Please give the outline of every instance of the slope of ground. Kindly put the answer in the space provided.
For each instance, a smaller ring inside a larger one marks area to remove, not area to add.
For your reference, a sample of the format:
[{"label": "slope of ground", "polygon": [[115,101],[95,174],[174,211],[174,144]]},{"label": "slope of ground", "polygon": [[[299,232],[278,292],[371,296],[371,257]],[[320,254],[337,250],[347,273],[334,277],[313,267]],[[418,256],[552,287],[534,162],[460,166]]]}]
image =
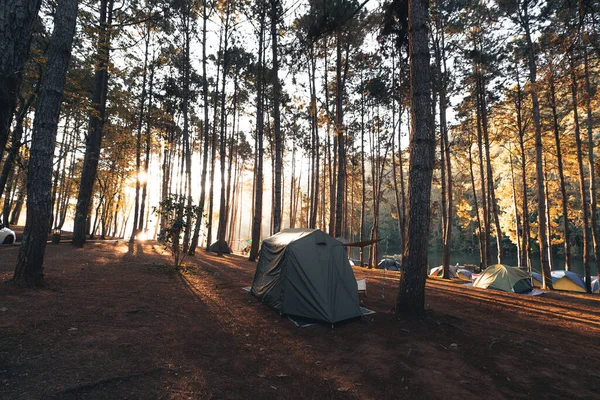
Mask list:
[{"label": "slope of ground", "polygon": [[[246,293],[242,288],[251,284],[255,265],[238,256],[219,257],[202,251],[186,260],[187,268],[180,274],[168,271],[168,256],[158,244],[132,245],[116,243],[91,243],[81,250],[66,244],[48,246],[46,264],[47,288],[34,291],[0,283],[0,398],[15,399],[52,398],[148,399],[211,398],[370,398],[374,399],[423,398],[594,398],[600,389],[600,374],[596,372],[600,352],[595,344],[600,331],[600,296],[552,294],[530,297],[468,288],[451,282],[427,281],[428,318],[417,321],[400,320],[391,312],[399,275],[355,268],[357,278],[367,277],[368,297],[361,296],[362,304],[378,313],[332,328],[326,325],[299,328]],[[0,280],[9,280],[16,258],[17,246],[0,248]]]}]

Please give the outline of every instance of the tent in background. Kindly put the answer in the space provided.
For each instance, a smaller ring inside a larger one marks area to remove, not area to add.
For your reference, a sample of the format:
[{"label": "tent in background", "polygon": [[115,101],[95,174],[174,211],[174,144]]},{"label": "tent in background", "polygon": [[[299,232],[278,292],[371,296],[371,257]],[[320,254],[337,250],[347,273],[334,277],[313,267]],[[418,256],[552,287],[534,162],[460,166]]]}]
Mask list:
[{"label": "tent in background", "polygon": [[[431,269],[429,273],[429,276],[434,277],[443,277],[443,266],[439,266]],[[449,278],[457,278],[458,264],[456,265],[449,265]]]},{"label": "tent in background", "polygon": [[400,271],[400,266],[399,262],[393,259],[387,259],[383,258],[379,263],[378,262],[377,269],[382,269],[394,271]]},{"label": "tent in background", "polygon": [[576,273],[569,271],[560,270],[551,271],[553,288],[557,290],[579,292],[586,293],[586,290],[584,280],[582,276]]},{"label": "tent in background", "polygon": [[221,248],[221,252],[224,254],[229,254],[233,253],[227,242],[223,240],[224,241],[218,241],[209,246],[208,250],[212,252],[218,253],[219,251],[219,247]]},{"label": "tent in background", "polygon": [[[449,265],[449,278],[451,279],[456,278],[470,282],[472,279],[472,272],[468,270],[461,268],[460,269],[458,264],[455,265]],[[434,277],[443,277],[443,266],[438,266],[430,270],[429,276]]]},{"label": "tent in background", "polygon": [[539,287],[539,288],[543,287],[543,278],[541,274],[536,272],[532,272],[531,274],[532,276],[532,283],[533,287]]},{"label": "tent in background", "polygon": [[600,293],[600,287],[599,278],[596,276],[592,276],[591,284],[592,288],[592,293]]},{"label": "tent in background", "polygon": [[458,269],[456,273],[457,278],[459,278],[459,279],[471,282],[472,280],[472,272],[468,270],[464,269]]},{"label": "tent in background", "polygon": [[251,290],[252,294],[281,313],[332,323],[361,316],[362,312],[359,306],[357,283],[343,244],[319,230],[307,229],[286,229],[264,240],[261,247],[260,256]]},{"label": "tent in background", "polygon": [[511,267],[500,264],[489,266],[473,283],[473,287],[476,287],[486,289],[488,288],[517,293],[526,293],[531,291],[532,287],[530,279],[531,278],[530,274],[516,267]]}]

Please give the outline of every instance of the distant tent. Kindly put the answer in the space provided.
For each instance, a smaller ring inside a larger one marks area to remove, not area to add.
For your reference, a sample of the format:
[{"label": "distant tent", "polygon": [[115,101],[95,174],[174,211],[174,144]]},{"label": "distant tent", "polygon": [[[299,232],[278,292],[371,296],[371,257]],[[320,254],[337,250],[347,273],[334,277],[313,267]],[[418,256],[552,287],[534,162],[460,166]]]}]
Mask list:
[{"label": "distant tent", "polygon": [[[436,277],[443,277],[443,266],[439,266],[431,269],[429,275],[429,276]],[[458,263],[457,265],[450,265],[449,268],[449,278],[457,278],[458,267]]]},{"label": "distant tent", "polygon": [[238,241],[238,245],[239,251],[240,249],[242,253],[245,254],[249,252],[252,244],[252,240],[251,238],[247,238],[245,239],[241,239]]},{"label": "distant tent", "polygon": [[227,254],[231,254],[232,250],[231,249],[226,241],[222,240],[223,241],[218,241],[209,246],[208,250],[212,252],[218,253],[219,251],[219,246],[220,248],[222,253]]},{"label": "distant tent", "polygon": [[464,269],[458,269],[456,273],[457,278],[467,281],[472,281],[472,272],[468,270]]},{"label": "distant tent", "polygon": [[532,283],[533,287],[543,287],[543,278],[541,274],[536,272],[532,272]]},{"label": "distant tent", "polygon": [[556,290],[579,292],[586,293],[586,290],[584,280],[582,276],[573,272],[569,271],[559,270],[554,270],[556,271],[551,271],[553,288]]},{"label": "distant tent", "polygon": [[596,275],[595,277],[592,277],[591,283],[592,289],[592,293],[600,293],[600,286],[599,279]]},{"label": "distant tent", "polygon": [[530,280],[531,276],[527,273],[516,267],[511,267],[499,264],[488,267],[473,283],[473,287],[487,289],[487,288],[500,290],[508,292],[522,293],[526,293],[532,290],[532,286]]},{"label": "distant tent", "polygon": [[264,240],[261,247],[259,260],[251,289],[251,293],[281,313],[332,323],[361,316],[362,314],[359,304],[357,283],[343,244],[319,230],[307,229],[286,229]]},{"label": "distant tent", "polygon": [[377,264],[377,269],[382,269],[394,271],[399,271],[400,269],[400,265],[397,260],[391,259],[383,259]]}]

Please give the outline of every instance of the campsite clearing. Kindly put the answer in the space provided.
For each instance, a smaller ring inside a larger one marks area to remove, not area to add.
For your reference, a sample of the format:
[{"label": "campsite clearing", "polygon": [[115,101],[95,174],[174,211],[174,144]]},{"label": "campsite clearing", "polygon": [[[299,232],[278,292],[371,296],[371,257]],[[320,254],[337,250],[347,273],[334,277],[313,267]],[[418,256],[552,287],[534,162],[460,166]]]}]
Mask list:
[{"label": "campsite clearing", "polygon": [[[267,398],[532,398],[593,398],[600,394],[600,376],[596,371],[600,352],[596,344],[600,331],[600,296],[594,295],[552,293],[536,297],[466,287],[457,283],[428,279],[427,294],[428,318],[416,321],[399,319],[392,312],[398,275],[394,272],[353,268],[358,279],[367,278],[368,297],[361,296],[362,304],[377,313],[330,328],[327,324],[300,329],[242,289],[252,283],[256,265],[235,254],[222,257],[201,251],[185,260],[187,266],[180,275],[168,270],[169,256],[159,244],[137,244],[131,247],[122,243],[91,243],[81,250],[68,245],[48,246],[45,260],[47,289],[33,290],[0,284],[0,398],[20,399],[43,398]],[[14,246],[0,249],[0,280],[10,279],[18,248]]]}]

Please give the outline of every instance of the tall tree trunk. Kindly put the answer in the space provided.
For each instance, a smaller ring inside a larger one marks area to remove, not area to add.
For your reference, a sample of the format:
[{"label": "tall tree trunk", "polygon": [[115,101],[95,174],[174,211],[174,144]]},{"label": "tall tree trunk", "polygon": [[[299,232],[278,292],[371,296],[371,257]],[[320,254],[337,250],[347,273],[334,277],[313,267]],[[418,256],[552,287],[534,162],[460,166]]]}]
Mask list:
[{"label": "tall tree trunk", "polygon": [[542,150],[543,148],[540,115],[540,110],[537,89],[537,70],[535,58],[535,50],[530,31],[528,12],[528,7],[526,4],[523,11],[524,16],[522,25],[525,31],[528,58],[530,86],[529,86],[532,105],[533,120],[535,128],[536,179],[538,203],[538,240],[540,248],[540,259],[543,275],[543,288],[553,289],[549,263],[548,259],[547,226],[545,204],[545,192],[543,168],[543,157]]},{"label": "tall tree trunk", "polygon": [[[366,182],[365,159],[365,122],[364,118],[365,114],[364,105],[364,91],[363,66],[360,66],[361,92],[360,108],[361,120],[361,204],[360,237],[360,241],[364,242],[364,237],[366,218]],[[365,249],[362,245],[360,248],[360,262],[362,268],[365,264],[364,253]]]},{"label": "tall tree trunk", "polygon": [[54,219],[54,208],[56,200],[58,188],[59,178],[61,169],[61,165],[64,169],[63,161],[67,162],[66,161],[66,151],[68,130],[69,120],[69,115],[67,115],[65,119],[65,123],[61,140],[58,155],[58,159],[56,163],[56,168],[53,172],[51,193],[50,197],[51,201],[50,208],[49,226],[51,229]]},{"label": "tall tree trunk", "polygon": [[194,255],[199,241],[199,235],[204,211],[206,192],[205,188],[206,184],[208,156],[209,132],[208,113],[209,115],[208,81],[206,78],[206,69],[207,59],[206,50],[207,22],[208,18],[207,13],[207,1],[203,0],[203,17],[202,40],[202,58],[203,82],[203,98],[204,120],[202,125],[203,137],[203,149],[201,178],[200,187],[201,191],[200,195],[197,219],[189,251],[187,252],[191,255]]},{"label": "tall tree trunk", "polygon": [[[0,197],[2,197],[9,174],[13,171],[15,162],[16,162],[19,156],[19,151],[22,145],[22,138],[24,130],[24,121],[30,106],[33,101],[34,96],[32,95],[25,104],[22,104],[16,118],[15,128],[13,130],[11,137],[11,145],[8,150],[6,158],[2,167],[2,172],[0,176]],[[1,154],[0,156],[0,162],[2,161]]]},{"label": "tall tree trunk", "polygon": [[27,199],[27,220],[23,235],[13,279],[18,282],[38,286],[43,284],[43,261],[50,223],[51,206],[50,197],[52,182],[52,172],[53,154],[56,138],[58,121],[63,92],[75,29],[78,4],[77,0],[63,0],[57,6],[52,37],[48,55],[48,60],[44,76],[41,84],[39,102],[36,110],[28,172]]},{"label": "tall tree trunk", "polygon": [[281,175],[282,169],[282,141],[280,125],[280,87],[278,75],[279,64],[278,59],[278,29],[277,25],[279,21],[279,0],[271,0],[271,25],[272,47],[272,63],[273,63],[271,75],[273,88],[273,125],[275,141],[275,180],[274,195],[275,199],[273,221],[273,233],[277,233],[281,230],[282,212],[282,197],[281,193],[282,187],[282,179]]},{"label": "tall tree trunk", "polygon": [[258,145],[256,172],[255,199],[252,226],[252,243],[248,261],[255,261],[258,255],[261,232],[262,212],[263,184],[263,132],[264,128],[263,123],[264,114],[263,107],[263,96],[264,74],[263,56],[264,46],[264,24],[265,16],[264,1],[259,1],[260,12],[260,19],[258,57],[259,62],[256,81],[257,89],[257,99],[256,138]]},{"label": "tall tree trunk", "polygon": [[431,110],[431,87],[427,23],[429,2],[422,0],[409,0],[409,49],[411,68],[410,72],[411,82],[411,99],[412,103],[411,116],[412,128],[411,132],[409,190],[408,196],[409,210],[407,241],[404,248],[403,263],[405,270],[400,277],[399,291],[396,306],[396,313],[421,316],[424,312],[425,300],[425,283],[428,254],[431,185],[434,162],[435,139],[433,133]]},{"label": "tall tree trunk", "polygon": [[554,71],[552,68],[549,75],[550,91],[550,104],[552,111],[553,130],[556,148],[557,166],[559,177],[559,182],[561,194],[562,216],[562,226],[564,241],[565,270],[569,271],[571,268],[571,261],[569,219],[568,216],[568,199],[566,189],[566,183],[564,173],[563,161],[560,136],[559,129],[560,131],[557,109],[557,103],[555,90]]},{"label": "tall tree trunk", "polygon": [[311,125],[311,149],[312,161],[311,166],[312,170],[310,176],[312,180],[310,200],[310,208],[309,227],[314,229],[316,226],[318,210],[319,184],[319,148],[318,125],[318,117],[316,91],[316,58],[314,52],[314,44],[309,51],[309,75],[311,95],[311,109],[310,113]]},{"label": "tall tree trunk", "polygon": [[295,175],[296,157],[296,153],[295,136],[292,139],[292,149],[291,172],[291,180],[290,201],[289,224],[289,228],[294,228],[294,224],[295,218],[294,209],[295,199],[294,201],[295,191],[295,182],[296,178]]},{"label": "tall tree trunk", "polygon": [[[324,81],[325,103],[327,138],[327,149],[328,171],[327,170],[329,185],[329,216],[328,231],[331,236],[335,236],[335,223],[336,193],[336,180],[337,150],[337,135],[334,137],[333,148],[332,147],[330,131],[331,127],[331,111],[330,113],[328,74],[329,70],[328,59],[328,53],[327,49],[328,45],[328,41],[326,37],[324,40]],[[332,161],[332,152],[334,156]]]},{"label": "tall tree trunk", "polygon": [[[489,197],[488,210],[489,216],[493,213],[497,247],[497,259],[499,264],[503,264],[503,251],[502,240],[503,236],[500,225],[498,207],[495,192],[493,173],[490,152],[490,144],[488,128],[487,107],[486,94],[487,92],[484,77],[480,75],[481,85],[481,89],[480,93],[481,99],[480,103],[481,109],[481,120],[484,137],[484,144],[486,159],[487,187]],[[491,224],[488,220],[488,236]],[[489,253],[491,258],[491,250],[490,248]]]},{"label": "tall tree trunk", "polygon": [[221,186],[219,216],[219,221],[217,233],[218,251],[218,255],[222,257],[226,231],[226,219],[227,215],[226,192],[226,177],[225,168],[227,156],[226,152],[227,126],[227,122],[225,104],[227,75],[229,71],[228,37],[229,33],[229,23],[231,8],[231,2],[228,0],[226,13],[224,39],[223,56],[223,68],[221,94],[221,103],[220,107],[221,111],[220,126],[220,147],[219,147]]},{"label": "tall tree trunk", "polygon": [[18,179],[18,175],[13,170],[9,171],[7,179],[8,181],[7,189],[4,198],[3,206],[2,211],[2,224],[6,226],[10,226],[10,220],[9,222],[10,213],[12,206],[12,200],[14,196],[13,188],[16,188]]},{"label": "tall tree trunk", "polygon": [[138,124],[136,134],[136,166],[135,189],[134,221],[129,243],[134,243],[137,235],[140,215],[140,195],[141,183],[140,179],[141,167],[141,140],[144,118],[144,114],[146,98],[146,84],[148,60],[150,37],[150,26],[148,23],[147,26],[145,40],[145,47],[143,68],[142,75],[142,87],[140,99],[140,109],[138,119]]},{"label": "tall tree trunk", "polygon": [[525,131],[522,115],[522,106],[523,96],[520,83],[519,70],[518,64],[515,60],[515,68],[517,84],[517,97],[515,103],[515,108],[517,119],[518,136],[521,161],[522,196],[522,213],[523,219],[522,232],[521,259],[529,272],[532,271],[530,243],[530,229],[529,220],[528,197],[526,165],[527,163],[525,147],[525,139],[526,129]]},{"label": "tall tree trunk", "polygon": [[511,174],[511,178],[512,196],[514,213],[515,225],[516,236],[517,258],[517,267],[523,267],[523,261],[521,251],[520,231],[521,227],[518,209],[516,192],[513,161],[512,150],[513,149],[509,148],[509,161]]},{"label": "tall tree trunk", "polygon": [[[588,151],[588,171],[590,184],[589,188],[590,196],[591,210],[590,214],[591,232],[593,244],[594,257],[597,270],[600,271],[600,228],[598,222],[597,191],[595,170],[594,165],[594,148],[595,144],[593,130],[593,113],[591,101],[594,94],[591,87],[590,78],[590,69],[587,45],[585,40],[588,36],[584,29],[583,35],[583,43],[584,69],[586,107],[587,113],[587,129]],[[582,13],[582,5],[580,0],[579,12]]]},{"label": "tall tree trunk", "polygon": [[15,182],[15,185],[19,184],[18,186],[18,194],[11,215],[10,213],[10,218],[9,222],[13,225],[18,225],[20,216],[25,199],[26,187],[26,180],[24,177],[20,179],[20,184],[18,178]]},{"label": "tall tree trunk", "polygon": [[152,111],[153,91],[155,63],[154,51],[151,62],[149,82],[148,103],[148,109],[146,119],[145,151],[144,171],[145,179],[142,185],[142,190],[140,211],[140,215],[138,229],[140,232],[148,229],[147,225],[148,223],[147,218],[144,218],[146,208],[146,204],[148,201],[147,196],[149,166],[150,162],[151,146]]},{"label": "tall tree trunk", "polygon": [[549,188],[548,185],[549,178],[548,177],[548,169],[547,165],[546,158],[544,155],[543,162],[544,171],[545,191],[545,199],[546,217],[548,225],[547,226],[548,255],[549,265],[550,270],[554,270],[554,266],[552,254],[552,231],[550,211],[550,202],[548,192]]},{"label": "tall tree trunk", "polygon": [[191,18],[193,12],[191,3],[186,3],[184,13],[182,17],[184,33],[184,44],[183,89],[183,102],[182,106],[183,122],[183,144],[185,160],[185,179],[186,185],[185,196],[181,201],[186,201],[185,218],[186,222],[183,234],[182,252],[188,253],[193,222],[191,187],[192,183],[191,175],[192,169],[191,163],[192,159],[192,151],[190,143],[189,120],[190,82],[190,71],[191,67],[190,58],[190,37],[192,33]]},{"label": "tall tree trunk", "polygon": [[89,114],[89,127],[86,142],[86,147],[80,183],[73,230],[73,245],[81,247],[85,244],[88,220],[93,197],[94,183],[96,179],[102,139],[104,131],[106,100],[108,88],[108,66],[110,54],[110,27],[112,23],[112,17],[114,0],[101,0],[100,9],[100,18],[95,68],[94,89],[91,99],[91,110]]},{"label": "tall tree trunk", "polygon": [[482,272],[486,264],[485,255],[485,247],[483,237],[483,230],[481,218],[478,201],[473,162],[472,147],[473,143],[472,138],[469,143],[468,153],[470,177],[475,209],[478,231],[478,243],[480,258],[480,263],[479,267]]},{"label": "tall tree trunk", "polygon": [[450,155],[447,131],[447,118],[446,114],[447,104],[447,72],[445,50],[444,22],[442,12],[437,1],[436,3],[437,10],[435,23],[436,25],[435,49],[436,65],[439,78],[439,96],[440,110],[439,114],[440,128],[441,185],[442,205],[442,259],[443,275],[444,279],[450,279],[450,243],[452,212],[452,185]]},{"label": "tall tree trunk", "polygon": [[442,127],[442,135],[444,139],[444,147],[441,151],[445,152],[446,172],[447,215],[446,224],[443,228],[445,232],[445,246],[443,254],[443,261],[444,265],[450,262],[450,254],[452,233],[453,215],[453,186],[452,169],[450,145],[448,134],[447,119],[446,113],[447,107],[447,96],[448,74],[445,41],[445,33],[442,28],[441,35],[441,55],[444,72],[442,76],[443,81],[442,88],[440,95],[440,112],[441,118],[440,123]]},{"label": "tall tree trunk", "polygon": [[336,42],[336,123],[337,153],[338,157],[336,201],[335,210],[335,237],[342,236],[342,224],[344,197],[345,182],[346,176],[346,163],[345,128],[343,122],[343,96],[344,90],[342,76],[342,32],[338,28]]},{"label": "tall tree trunk", "polygon": [[[227,184],[226,191],[227,195],[226,202],[226,210],[225,223],[227,235],[227,241],[232,248],[233,246],[232,240],[233,238],[233,220],[235,215],[235,211],[233,205],[235,205],[235,195],[235,189],[236,185],[234,177],[233,195],[231,186],[232,180],[234,152],[234,143],[237,143],[239,139],[236,124],[237,103],[238,87],[238,75],[236,71],[234,78],[234,86],[232,120],[232,126],[229,144],[228,157],[227,180]],[[236,162],[237,160],[237,146],[235,152]],[[237,162],[236,164],[235,171],[237,176]]]},{"label": "tall tree trunk", "polygon": [[[214,187],[215,167],[217,140],[217,124],[219,92],[219,80],[220,78],[219,69],[223,62],[220,55],[222,53],[223,43],[223,33],[221,28],[220,32],[219,47],[217,61],[217,78],[215,87],[214,100],[213,125],[211,143],[211,163],[209,193],[208,195],[209,199],[209,204],[207,218],[206,250],[211,245],[212,237],[213,210],[214,206]],[[221,114],[225,112],[225,110],[221,110]]]},{"label": "tall tree trunk", "polygon": [[42,1],[38,0],[5,0],[0,8],[0,52],[1,56],[0,61],[0,163],[3,158],[4,150],[8,141],[10,128],[23,75],[24,66],[28,56],[33,30]]},{"label": "tall tree trunk", "polygon": [[582,140],[581,140],[578,110],[577,87],[577,79],[572,50],[569,56],[571,80],[571,91],[573,112],[574,130],[576,144],[577,160],[579,180],[579,189],[582,207],[583,231],[583,262],[586,290],[589,294],[591,291],[590,254],[590,248],[589,244],[590,240],[589,207],[587,196],[584,167],[583,163]]},{"label": "tall tree trunk", "polygon": [[478,77],[477,82],[477,117],[477,137],[480,181],[481,197],[481,204],[483,220],[482,243],[483,247],[484,261],[483,269],[491,265],[490,234],[489,212],[487,199],[488,199],[485,182],[486,176],[484,172],[483,143],[483,133],[481,117],[481,110],[485,105],[482,106],[480,93],[481,89],[480,80]]}]

